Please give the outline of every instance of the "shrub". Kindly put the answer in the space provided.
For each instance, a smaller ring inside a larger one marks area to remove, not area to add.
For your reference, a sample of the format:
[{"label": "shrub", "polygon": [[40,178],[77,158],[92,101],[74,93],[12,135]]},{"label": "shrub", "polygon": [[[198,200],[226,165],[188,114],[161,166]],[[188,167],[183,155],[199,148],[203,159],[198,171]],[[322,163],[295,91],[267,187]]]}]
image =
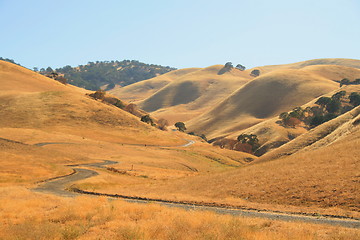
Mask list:
[{"label": "shrub", "polygon": [[89,96],[95,99],[104,100],[106,93],[106,92],[100,89],[95,92],[90,94],[89,95]]}]

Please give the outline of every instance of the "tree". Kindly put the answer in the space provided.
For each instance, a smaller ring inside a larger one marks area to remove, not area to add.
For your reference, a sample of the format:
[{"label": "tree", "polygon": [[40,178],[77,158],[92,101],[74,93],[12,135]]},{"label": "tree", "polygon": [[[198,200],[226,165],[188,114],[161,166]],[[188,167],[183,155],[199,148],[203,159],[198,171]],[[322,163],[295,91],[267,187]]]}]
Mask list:
[{"label": "tree", "polygon": [[323,108],[327,106],[326,105],[330,103],[331,102],[331,98],[327,97],[321,97],[314,103],[317,104],[323,107]]},{"label": "tree", "polygon": [[154,125],[153,119],[149,116],[151,115],[145,115],[141,117],[141,121],[149,124]]},{"label": "tree", "polygon": [[38,72],[39,71],[38,67],[33,67],[33,71]]},{"label": "tree", "polygon": [[326,109],[328,112],[329,113],[334,113],[338,112],[341,108],[341,102],[339,100],[335,99],[331,99],[331,101],[326,105]]},{"label": "tree", "polygon": [[135,113],[138,109],[137,105],[133,103],[131,103],[127,105],[124,110],[132,114],[136,114]]},{"label": "tree", "polygon": [[55,80],[59,81],[60,83],[65,84],[67,83],[67,79],[63,76],[58,76],[54,78],[56,79]]},{"label": "tree", "polygon": [[115,100],[117,100],[113,105],[121,109],[124,109],[125,105],[124,106],[123,102],[118,99]]},{"label": "tree", "polygon": [[289,113],[289,117],[291,117],[296,118],[300,120],[304,118],[304,110],[300,107],[296,107],[292,110],[293,111]]},{"label": "tree", "polygon": [[256,77],[260,75],[260,70],[257,69],[253,70],[250,74],[251,76]]},{"label": "tree", "polygon": [[257,135],[253,134],[242,134],[238,136],[237,140],[242,143],[245,144],[250,144],[252,146],[252,150],[255,151],[260,146],[258,142],[259,142]]},{"label": "tree", "polygon": [[233,66],[232,62],[227,62],[224,66],[226,67],[224,68],[232,69],[233,67]]},{"label": "tree", "polygon": [[341,80],[340,83],[340,87],[342,87],[344,85],[349,85],[350,84],[350,80],[346,78],[345,78]]},{"label": "tree", "polygon": [[355,107],[360,105],[360,94],[356,92],[352,92],[349,97],[350,103]]},{"label": "tree", "polygon": [[279,116],[280,120],[281,118],[284,122],[289,116],[288,112],[284,112],[280,114]]},{"label": "tree", "polygon": [[50,67],[49,66],[46,70],[47,73],[51,73],[55,71]]},{"label": "tree", "polygon": [[175,127],[179,130],[178,131],[184,132],[186,129],[186,127],[184,123],[182,122],[179,122],[175,123]]},{"label": "tree", "polygon": [[158,126],[160,130],[164,130],[164,132],[167,128],[167,127],[169,124],[167,120],[163,118],[162,118],[158,120]]},{"label": "tree", "polygon": [[330,98],[334,99],[339,100],[345,96],[346,95],[346,91],[340,91],[336,93]]},{"label": "tree", "polygon": [[218,75],[221,75],[225,73],[231,71],[229,70],[233,69],[233,66],[231,62],[227,62],[222,69],[219,70]]},{"label": "tree", "polygon": [[247,68],[246,67],[240,64],[237,64],[236,66],[236,70],[237,69],[241,71],[243,71]]}]

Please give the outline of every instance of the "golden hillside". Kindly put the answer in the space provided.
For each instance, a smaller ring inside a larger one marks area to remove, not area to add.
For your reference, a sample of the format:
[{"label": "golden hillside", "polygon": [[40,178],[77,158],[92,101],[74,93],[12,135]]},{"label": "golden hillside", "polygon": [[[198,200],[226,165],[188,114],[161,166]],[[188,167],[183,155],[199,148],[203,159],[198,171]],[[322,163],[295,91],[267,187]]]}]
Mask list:
[{"label": "golden hillside", "polygon": [[[200,133],[203,133],[211,138],[228,135],[246,128],[278,115],[281,112],[288,111],[297,106],[301,106],[319,96],[339,88],[339,84],[335,80],[340,80],[343,78],[336,77],[334,73],[330,78],[326,78],[318,73],[318,68],[312,69],[305,68],[303,69],[290,69],[273,71],[258,77],[253,80],[239,89],[222,102],[216,106],[210,111],[197,118],[190,120],[187,124],[190,130]],[[353,76],[353,71],[359,74],[360,70],[351,68],[345,68],[350,72],[346,76]],[[327,76],[331,76],[328,70]]]},{"label": "golden hillside", "polygon": [[355,59],[335,58],[326,58],[324,59],[318,59],[310,60],[294,63],[288,64],[274,65],[270,65],[257,67],[252,69],[259,69],[261,73],[265,73],[276,70],[287,69],[300,69],[309,66],[333,65],[355,68],[360,68],[360,60]]},{"label": "golden hillside", "polygon": [[108,92],[122,99],[130,102],[134,102],[142,100],[150,96],[160,89],[165,86],[169,83],[173,81],[178,79],[187,74],[198,70],[198,68],[187,68],[185,69],[175,70],[150,79],[138,82],[124,87],[118,86]]},{"label": "golden hillside", "polygon": [[[295,146],[292,148],[290,147],[288,148],[296,151],[306,146],[299,146],[291,145],[298,141],[297,140],[296,137],[306,133],[309,131],[309,126],[306,126],[302,123],[296,127],[292,126],[284,126],[278,116],[267,120],[266,120],[257,124],[253,126],[240,131],[235,131],[231,134],[227,136],[227,139],[236,139],[239,135],[244,133],[249,134],[256,134],[259,140],[260,147],[256,153],[258,156],[277,148],[281,146],[290,141],[293,142],[288,146]],[[347,100],[351,92],[360,92],[360,85],[346,85],[341,87],[341,88],[323,95],[323,97],[330,97],[337,92],[342,91],[347,91],[346,98]],[[316,106],[315,102],[319,99],[317,98],[301,106],[303,110],[304,108]],[[340,115],[337,119],[340,121],[344,116]],[[288,151],[283,155],[288,155],[289,151]],[[275,154],[278,150],[274,150]],[[272,159],[276,158],[276,154]]]},{"label": "golden hillside", "polygon": [[292,155],[266,162],[255,163],[245,167],[217,174],[197,176],[161,183],[139,187],[121,187],[117,192],[134,194],[138,196],[151,196],[159,198],[173,199],[176,195],[176,199],[224,203],[231,205],[249,206],[276,209],[280,210],[285,208],[290,211],[325,212],[336,214],[347,214],[359,217],[359,204],[360,194],[357,189],[360,167],[360,151],[359,147],[360,141],[360,132],[359,115],[345,122],[333,133],[337,140],[320,140],[328,142],[320,147],[309,148],[298,152]]},{"label": "golden hillside", "polygon": [[0,128],[7,128],[7,135],[11,135],[12,129],[29,129],[42,130],[55,133],[68,133],[75,136],[85,137],[90,136],[98,139],[114,137],[113,141],[120,140],[124,142],[149,142],[149,136],[153,136],[154,141],[158,140],[164,143],[173,142],[181,142],[165,132],[158,131],[154,128],[140,121],[134,116],[114,106],[105,104],[86,96],[84,90],[70,85],[65,85],[24,68],[1,60],[0,65],[0,75],[2,86],[0,93],[0,100],[1,104],[0,113],[2,117],[0,124]]},{"label": "golden hillside", "polygon": [[168,118],[170,122],[183,121],[190,119],[213,107],[217,103],[226,97],[239,87],[243,85],[253,78],[246,72],[235,69],[220,75],[218,73],[223,67],[223,65],[215,65],[210,67],[198,70],[185,75],[175,81],[170,83],[143,101],[139,103],[139,106],[146,111],[151,112],[154,116]]}]

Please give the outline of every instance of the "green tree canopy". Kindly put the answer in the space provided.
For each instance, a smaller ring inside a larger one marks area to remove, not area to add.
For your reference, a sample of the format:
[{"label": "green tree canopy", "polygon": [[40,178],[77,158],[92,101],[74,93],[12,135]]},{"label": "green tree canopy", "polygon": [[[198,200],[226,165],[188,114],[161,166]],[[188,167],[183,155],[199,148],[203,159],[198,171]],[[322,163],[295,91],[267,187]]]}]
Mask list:
[{"label": "green tree canopy", "polygon": [[184,132],[186,129],[186,127],[184,123],[182,122],[178,122],[174,124],[176,125],[175,126],[179,131]]}]

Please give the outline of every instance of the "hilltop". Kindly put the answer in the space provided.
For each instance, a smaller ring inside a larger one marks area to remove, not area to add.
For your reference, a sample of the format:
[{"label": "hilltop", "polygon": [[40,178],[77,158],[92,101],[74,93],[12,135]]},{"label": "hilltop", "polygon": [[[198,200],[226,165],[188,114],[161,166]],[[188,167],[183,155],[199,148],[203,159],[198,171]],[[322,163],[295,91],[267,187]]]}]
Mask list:
[{"label": "hilltop", "polygon": [[90,62],[87,64],[76,67],[67,66],[53,70],[52,68],[42,69],[39,72],[45,75],[55,71],[60,74],[64,75],[70,84],[90,90],[97,90],[101,88],[107,88],[108,90],[113,88],[117,85],[124,86],[148,79],[176,69],[171,67],[152,64],[147,64],[134,60],[124,60],[122,61],[102,61]]}]

